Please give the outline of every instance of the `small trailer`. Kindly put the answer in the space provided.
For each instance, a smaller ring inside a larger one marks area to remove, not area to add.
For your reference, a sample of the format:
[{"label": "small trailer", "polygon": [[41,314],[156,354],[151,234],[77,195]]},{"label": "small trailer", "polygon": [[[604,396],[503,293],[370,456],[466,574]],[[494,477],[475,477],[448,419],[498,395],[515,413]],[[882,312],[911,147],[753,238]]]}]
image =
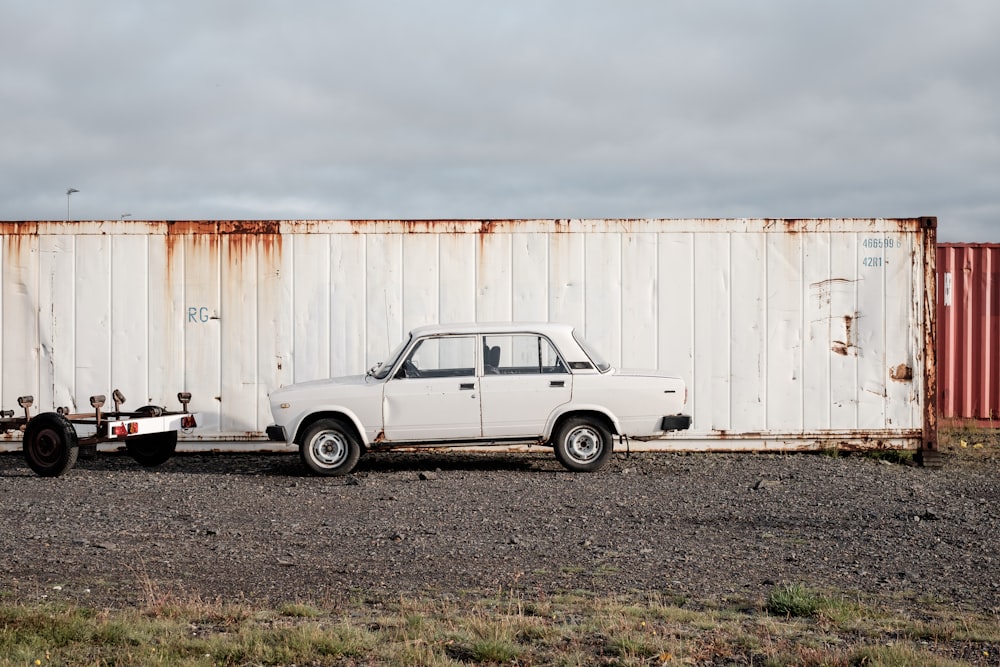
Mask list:
[{"label": "small trailer", "polygon": [[91,413],[70,413],[69,408],[61,407],[54,412],[45,412],[32,416],[33,396],[18,397],[18,404],[24,411],[24,416],[16,416],[13,410],[0,411],[0,432],[21,431],[24,456],[29,467],[40,476],[55,477],[66,473],[75,465],[81,450],[95,452],[98,444],[112,442],[123,443],[128,454],[141,465],[148,467],[158,466],[168,460],[175,452],[178,430],[188,430],[197,427],[197,414],[188,412],[191,394],[183,391],[177,395],[183,411],[169,411],[159,406],[147,405],[130,412],[121,409],[127,398],[116,388],[112,394],[114,411],[103,412],[106,399],[104,395],[90,396],[90,403],[95,411]]}]

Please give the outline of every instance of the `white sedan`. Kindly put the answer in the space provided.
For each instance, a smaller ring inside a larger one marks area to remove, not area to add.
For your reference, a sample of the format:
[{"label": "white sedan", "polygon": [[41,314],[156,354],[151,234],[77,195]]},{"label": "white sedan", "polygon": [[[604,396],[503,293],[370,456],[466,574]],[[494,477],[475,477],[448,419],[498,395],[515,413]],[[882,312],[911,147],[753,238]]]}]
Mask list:
[{"label": "white sedan", "polygon": [[269,394],[274,424],[266,428],[269,439],[297,445],[305,465],[317,474],[330,476],[350,474],[363,453],[404,447],[535,444],[553,447],[556,458],[570,471],[594,471],[604,467],[612,455],[614,438],[650,439],[690,427],[691,417],[682,413],[687,391],[682,379],[654,370],[633,371],[613,369],[570,325],[549,323],[437,325],[417,328],[381,363],[361,375],[292,384]]}]

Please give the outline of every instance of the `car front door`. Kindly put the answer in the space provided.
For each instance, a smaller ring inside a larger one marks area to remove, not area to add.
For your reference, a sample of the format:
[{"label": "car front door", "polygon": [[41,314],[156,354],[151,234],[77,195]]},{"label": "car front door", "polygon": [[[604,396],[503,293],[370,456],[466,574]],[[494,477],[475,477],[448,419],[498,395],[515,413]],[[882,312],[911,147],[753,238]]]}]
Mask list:
[{"label": "car front door", "polygon": [[457,440],[478,438],[482,435],[479,382],[476,376],[477,336],[438,336],[420,339],[414,345],[394,376],[385,383],[383,393],[383,419],[385,440],[390,442],[409,441]]},{"label": "car front door", "polygon": [[515,334],[511,335],[487,335],[483,338],[484,373],[481,379],[483,437],[500,438],[533,438],[543,435],[548,418],[557,407],[570,401],[572,394],[572,376],[549,340],[536,334]]}]

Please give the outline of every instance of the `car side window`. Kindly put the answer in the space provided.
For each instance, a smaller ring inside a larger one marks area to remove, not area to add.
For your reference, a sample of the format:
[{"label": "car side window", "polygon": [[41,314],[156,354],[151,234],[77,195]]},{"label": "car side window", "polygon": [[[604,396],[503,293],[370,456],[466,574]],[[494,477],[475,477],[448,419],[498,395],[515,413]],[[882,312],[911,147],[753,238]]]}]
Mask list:
[{"label": "car side window", "polygon": [[455,377],[474,376],[476,359],[475,354],[476,337],[472,336],[446,336],[419,340],[396,373],[396,378],[414,378]]},{"label": "car side window", "polygon": [[534,334],[515,334],[511,335],[488,335],[483,337],[483,366],[485,375],[514,375],[556,373],[564,373],[568,372],[558,353],[548,339]]}]

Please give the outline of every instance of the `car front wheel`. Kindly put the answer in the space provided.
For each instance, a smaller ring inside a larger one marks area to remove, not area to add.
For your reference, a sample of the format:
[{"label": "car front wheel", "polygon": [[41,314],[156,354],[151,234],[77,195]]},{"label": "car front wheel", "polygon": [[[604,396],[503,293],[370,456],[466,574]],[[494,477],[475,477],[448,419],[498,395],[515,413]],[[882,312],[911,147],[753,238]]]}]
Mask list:
[{"label": "car front wheel", "polygon": [[589,472],[596,471],[604,467],[610,459],[613,449],[612,437],[609,430],[599,421],[583,417],[574,417],[566,420],[559,428],[552,443],[556,457],[564,467],[575,472]]},{"label": "car front wheel", "polygon": [[303,463],[314,473],[325,476],[341,476],[349,474],[355,467],[360,457],[360,446],[351,431],[338,421],[324,418],[309,427],[300,445],[300,453]]}]

